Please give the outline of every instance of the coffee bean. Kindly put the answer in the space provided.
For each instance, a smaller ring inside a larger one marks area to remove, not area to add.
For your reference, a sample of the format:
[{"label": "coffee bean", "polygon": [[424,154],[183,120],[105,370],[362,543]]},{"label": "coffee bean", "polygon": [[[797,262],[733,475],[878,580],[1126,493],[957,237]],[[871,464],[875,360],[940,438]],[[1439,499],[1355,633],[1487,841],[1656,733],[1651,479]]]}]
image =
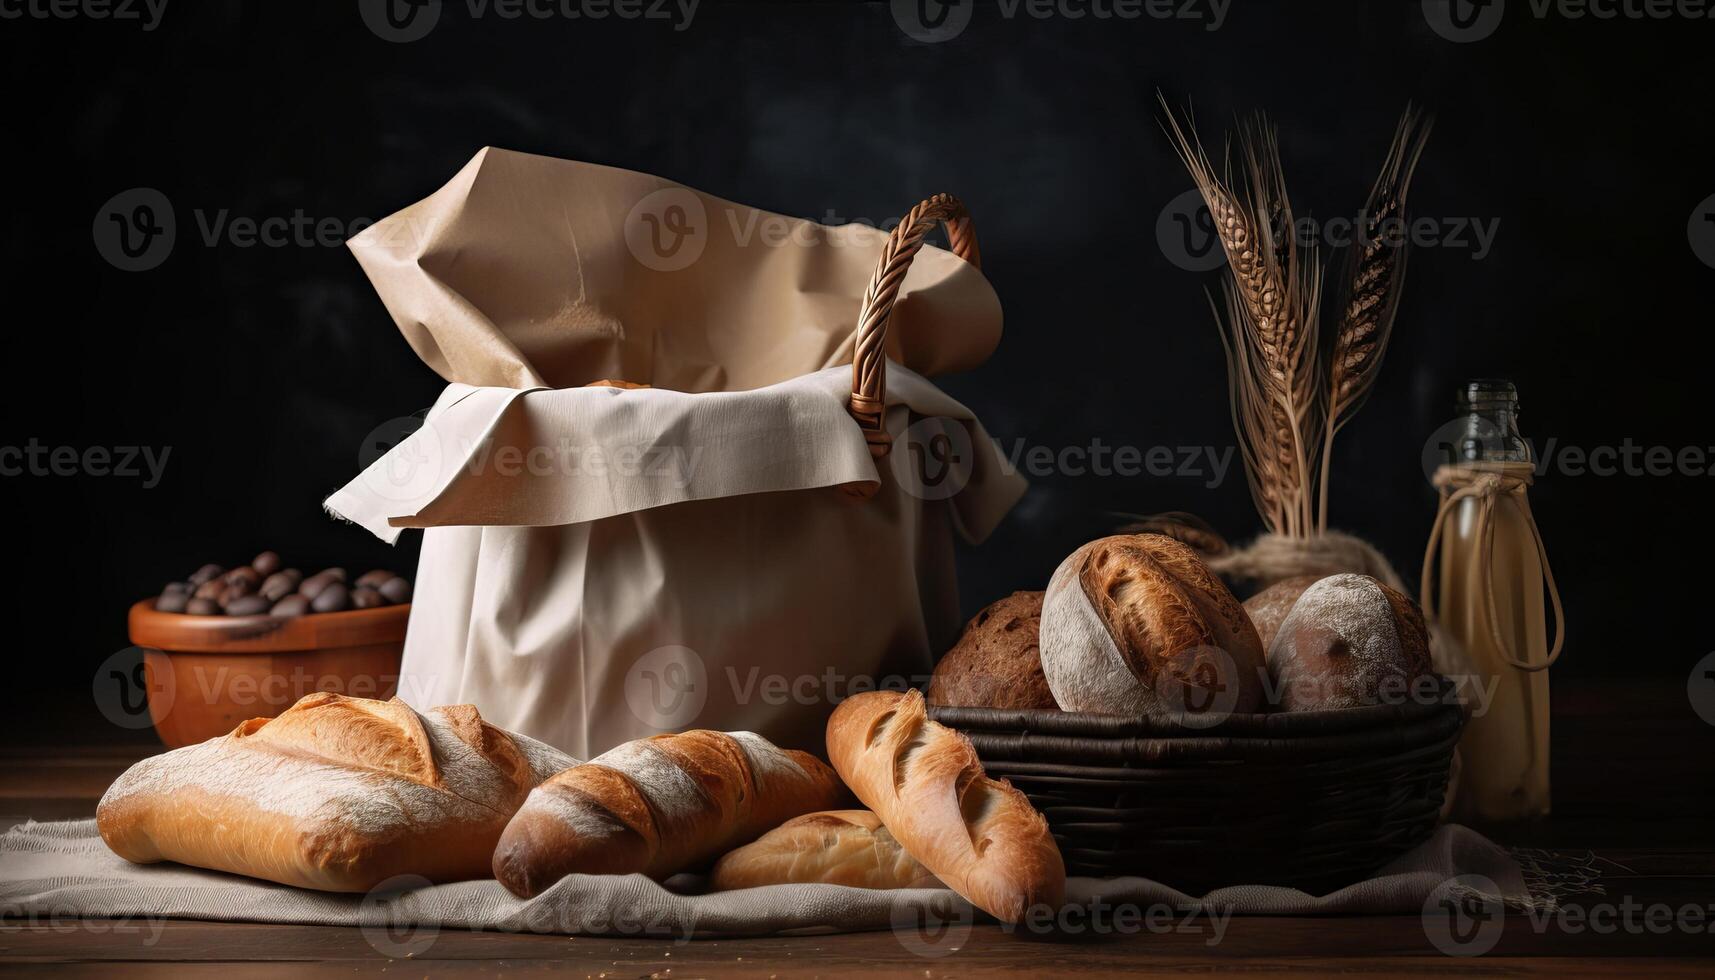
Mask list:
[{"label": "coffee bean", "polygon": [[190,600],[188,593],[181,591],[179,592],[164,592],[156,601],[154,607],[156,611],[167,613],[184,613]]},{"label": "coffee bean", "polygon": [[334,579],[328,577],[323,573],[318,573],[302,580],[298,588],[298,593],[307,599],[313,600],[327,587],[332,584],[337,584]]},{"label": "coffee bean", "polygon": [[369,588],[374,589],[396,576],[393,572],[383,569],[376,569],[365,573],[355,581],[354,588]]},{"label": "coffee bean", "polygon": [[232,603],[238,600],[255,594],[255,588],[248,580],[240,579],[228,584],[217,599],[218,603],[225,609]]},{"label": "coffee bean", "polygon": [[375,608],[386,604],[386,600],[374,589],[366,587],[361,587],[351,590],[351,600],[353,607],[360,609]]},{"label": "coffee bean", "polygon": [[340,611],[348,608],[350,601],[350,594],[346,586],[339,582],[329,582],[311,601],[311,607],[314,612],[323,613]]},{"label": "coffee bean", "polygon": [[226,573],[223,580],[230,584],[236,584],[243,581],[252,592],[262,581],[264,576],[255,569],[249,566],[241,566]]},{"label": "coffee bean", "polygon": [[258,615],[269,611],[271,604],[266,598],[255,594],[250,594],[234,599],[225,606],[226,615],[233,616]]},{"label": "coffee bean", "polygon": [[276,602],[270,610],[271,615],[278,618],[295,618],[306,614],[310,609],[310,601],[301,595],[288,595]]},{"label": "coffee bean", "polygon": [[184,611],[186,614],[203,616],[220,614],[221,610],[218,604],[212,598],[197,597],[190,599]]},{"label": "coffee bean", "polygon": [[412,587],[410,582],[402,577],[394,577],[377,588],[381,595],[391,603],[402,604],[410,600],[412,593]]},{"label": "coffee bean", "polygon": [[345,568],[336,566],[324,569],[316,574],[326,576],[335,581],[342,583],[347,582],[348,576]]},{"label": "coffee bean", "polygon": [[189,596],[193,587],[189,582],[171,582],[166,585],[163,590],[162,595],[177,594],[181,594]]},{"label": "coffee bean", "polygon": [[251,563],[251,567],[262,576],[269,576],[280,570],[283,564],[279,555],[273,551],[265,551],[255,557]]},{"label": "coffee bean", "polygon": [[257,589],[258,593],[272,602],[276,602],[297,590],[302,580],[302,573],[295,569],[287,569],[270,574]]},{"label": "coffee bean", "polygon": [[206,582],[222,575],[225,570],[221,565],[210,563],[201,567],[189,577],[188,581],[193,586],[201,586]]},{"label": "coffee bean", "polygon": [[219,577],[210,579],[198,585],[194,593],[194,598],[216,600],[227,589],[227,583]]}]

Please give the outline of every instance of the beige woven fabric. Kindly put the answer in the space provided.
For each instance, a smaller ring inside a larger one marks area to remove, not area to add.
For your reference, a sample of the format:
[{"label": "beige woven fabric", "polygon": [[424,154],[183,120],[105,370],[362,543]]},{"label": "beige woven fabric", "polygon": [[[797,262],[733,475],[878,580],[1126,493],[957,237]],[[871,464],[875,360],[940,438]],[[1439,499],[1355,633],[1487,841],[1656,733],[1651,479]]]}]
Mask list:
[{"label": "beige woven fabric", "polygon": [[[711,894],[694,894],[698,881],[685,875],[671,883],[686,890],[673,892],[641,876],[571,876],[530,901],[517,899],[493,881],[464,882],[369,896],[323,894],[173,865],[137,866],[114,856],[100,840],[92,820],[24,824],[0,837],[0,912],[13,919],[37,916],[201,919],[357,926],[384,952],[400,956],[442,929],[649,936],[677,940],[723,936],[891,930],[901,942],[934,955],[981,917],[947,891],[928,889],[882,891],[827,885],[787,885]],[[1090,909],[1130,906],[1185,917],[1199,909],[1207,922],[1248,914],[1418,914],[1451,880],[1482,885],[1487,898],[1516,908],[1529,904],[1532,895],[1519,866],[1507,852],[1467,828],[1445,825],[1426,843],[1372,878],[1322,897],[1278,887],[1236,885],[1196,899],[1143,878],[1069,880],[1068,903]]]}]

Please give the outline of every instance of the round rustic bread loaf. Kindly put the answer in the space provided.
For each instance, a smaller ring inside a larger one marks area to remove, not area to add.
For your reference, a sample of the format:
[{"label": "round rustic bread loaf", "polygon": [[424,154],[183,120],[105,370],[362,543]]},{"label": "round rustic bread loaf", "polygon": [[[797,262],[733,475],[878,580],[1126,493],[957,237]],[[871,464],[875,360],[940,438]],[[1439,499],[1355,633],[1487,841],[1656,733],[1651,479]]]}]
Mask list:
[{"label": "round rustic bread loaf", "polygon": [[1271,647],[1280,625],[1304,591],[1323,577],[1314,573],[1287,578],[1273,584],[1245,600],[1244,607],[1258,633],[1264,651]]},{"label": "round rustic bread loaf", "polygon": [[1431,673],[1427,632],[1421,612],[1410,598],[1366,575],[1342,574],[1321,578],[1306,589],[1281,623],[1268,652],[1268,667],[1284,710],[1295,711],[1341,708],[1380,703],[1385,697],[1408,697],[1411,683]]},{"label": "round rustic bread loaf", "polygon": [[1256,711],[1263,704],[1265,665],[1261,642],[1243,607],[1188,546],[1164,535],[1143,534],[1106,537],[1080,547],[1057,568],[1044,597],[1040,637],[1043,672],[1056,701],[1064,710],[1119,714],[1165,712],[1205,715]]},{"label": "round rustic bread loaf", "polygon": [[1038,649],[1038,635],[1044,592],[1019,591],[984,608],[967,625],[959,641],[937,664],[928,687],[927,702],[936,705],[1024,709],[1053,709],[1057,706],[1045,680]]}]

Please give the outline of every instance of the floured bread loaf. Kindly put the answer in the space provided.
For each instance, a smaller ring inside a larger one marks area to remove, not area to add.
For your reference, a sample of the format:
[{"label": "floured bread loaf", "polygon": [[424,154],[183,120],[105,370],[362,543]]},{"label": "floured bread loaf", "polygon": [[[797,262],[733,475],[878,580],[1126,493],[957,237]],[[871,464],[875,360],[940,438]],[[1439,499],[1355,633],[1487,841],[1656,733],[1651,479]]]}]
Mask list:
[{"label": "floured bread loaf", "polygon": [[493,853],[493,873],[509,890],[523,897],[535,896],[568,874],[645,874],[658,880],[691,869],[757,837],[795,815],[837,807],[850,798],[832,770],[808,753],[780,749],[754,733],[698,730],[633,740],[537,786],[510,822]]},{"label": "floured bread loaf", "polygon": [[1323,576],[1315,574],[1295,576],[1276,582],[1252,596],[1243,603],[1245,609],[1258,633],[1264,651],[1270,649],[1280,625],[1304,591]]},{"label": "floured bread loaf", "polygon": [[122,858],[139,863],[171,861],[325,891],[364,892],[393,876],[411,874],[439,882],[488,877],[493,848],[507,821],[535,784],[577,761],[544,744],[488,725],[471,705],[440,707],[420,715],[397,698],[386,702],[319,693],[307,695],[277,718],[248,720],[227,735],[143,760],[126,771],[105,793],[97,809],[98,828],[109,847]]},{"label": "floured bread loaf", "polygon": [[1242,713],[1260,710],[1264,697],[1265,663],[1260,640],[1243,607],[1187,545],[1160,534],[1138,534],[1103,538],[1080,547],[1057,568],[1044,597],[1040,637],[1041,660],[1046,680],[1060,708],[1071,711],[1132,715],[1161,711],[1175,713]]},{"label": "floured bread loaf", "polygon": [[1340,574],[1322,578],[1305,590],[1281,623],[1268,653],[1268,667],[1279,691],[1281,707],[1289,711],[1341,708],[1377,703],[1385,696],[1408,697],[1410,683],[1431,673],[1427,633],[1421,612],[1410,598],[1366,575]]},{"label": "floured bread loaf", "polygon": [[787,883],[824,883],[876,889],[942,887],[931,871],[910,855],[873,812],[866,810],[843,810],[812,813],[791,819],[755,841],[722,856],[710,876],[710,888],[718,891]]},{"label": "floured bread loaf", "polygon": [[928,704],[1021,709],[1051,709],[1058,708],[1042,671],[1038,642],[1043,593],[1019,591],[984,608],[967,625],[958,643],[937,663],[927,691]]}]

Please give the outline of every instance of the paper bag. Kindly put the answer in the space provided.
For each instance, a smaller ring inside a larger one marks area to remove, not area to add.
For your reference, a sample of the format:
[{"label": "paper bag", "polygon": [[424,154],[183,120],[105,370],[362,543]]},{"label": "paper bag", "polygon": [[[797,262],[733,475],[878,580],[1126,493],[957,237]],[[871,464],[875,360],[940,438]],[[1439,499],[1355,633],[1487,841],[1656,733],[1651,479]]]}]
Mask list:
[{"label": "paper bag", "polygon": [[[832,228],[725,203],[652,176],[486,149],[442,191],[369,229],[351,244],[413,348],[451,383],[420,430],[327,500],[327,509],[393,541],[404,527],[426,528],[399,690],[413,706],[473,702],[494,722],[587,758],[630,738],[693,727],[757,731],[781,744],[821,751],[825,719],[839,699],[872,688],[920,685],[959,627],[953,536],[982,541],[1024,491],[979,423],[923,375],[980,364],[999,339],[999,304],[980,271],[952,254],[925,247],[906,274],[887,339],[885,428],[895,448],[878,460],[848,410],[856,318],[886,235],[861,225]],[[603,377],[648,384],[650,388],[582,387]]]}]

